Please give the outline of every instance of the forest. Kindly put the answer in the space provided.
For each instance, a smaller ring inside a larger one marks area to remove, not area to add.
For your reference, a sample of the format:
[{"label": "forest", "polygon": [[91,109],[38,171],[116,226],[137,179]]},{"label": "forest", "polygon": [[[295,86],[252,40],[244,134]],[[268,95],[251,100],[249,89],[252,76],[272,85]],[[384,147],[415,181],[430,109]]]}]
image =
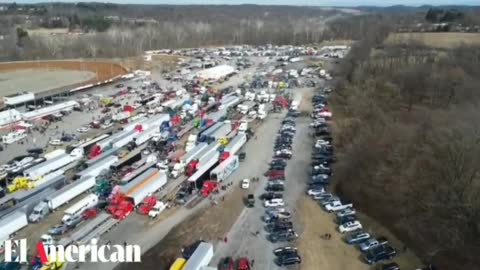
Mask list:
[{"label": "forest", "polygon": [[335,132],[340,154],[335,176],[338,182],[336,191],[355,202],[356,206],[391,229],[427,263],[432,263],[441,269],[477,269],[480,262],[480,197],[480,127],[478,107],[480,98],[478,87],[480,83],[480,51],[478,47],[466,46],[440,51],[415,43],[387,46],[383,44],[385,32],[377,31],[356,44],[338,74],[342,77],[338,82],[331,104],[336,115]]}]

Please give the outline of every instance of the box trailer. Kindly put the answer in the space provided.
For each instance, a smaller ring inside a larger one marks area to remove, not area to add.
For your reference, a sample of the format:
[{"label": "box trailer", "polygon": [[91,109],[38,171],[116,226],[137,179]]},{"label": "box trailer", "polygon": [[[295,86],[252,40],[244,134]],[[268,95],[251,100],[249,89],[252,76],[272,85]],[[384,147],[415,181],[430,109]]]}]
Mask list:
[{"label": "box trailer", "polygon": [[210,113],[206,117],[214,122],[217,122],[223,120],[227,113],[227,109],[221,109],[216,112]]},{"label": "box trailer", "polygon": [[126,133],[112,141],[112,148],[114,149],[118,149],[126,145],[134,140],[134,139],[138,134],[139,133],[135,130],[133,130]]},{"label": "box trailer", "polygon": [[214,253],[213,246],[211,243],[205,242],[203,242],[199,244],[199,245],[195,250],[192,255],[187,261],[185,265],[182,270],[199,270],[203,267],[208,265],[213,257]]},{"label": "box trailer", "polygon": [[219,128],[209,136],[211,140],[212,139],[217,140],[220,138],[227,136],[232,130],[232,128],[231,123],[227,122],[226,122]]},{"label": "box trailer", "polygon": [[196,161],[197,159],[200,164],[200,165],[207,159],[211,157],[213,153],[216,153],[221,145],[221,144],[215,141],[211,143],[199,153],[195,159]]},{"label": "box trailer", "polygon": [[11,235],[15,233],[28,225],[27,215],[23,212],[19,211],[11,214],[0,219],[0,242],[4,243],[4,241],[9,239]]},{"label": "box trailer", "polygon": [[235,106],[241,102],[242,101],[241,98],[237,97],[235,97],[226,102],[221,102],[223,103],[219,106],[219,110],[226,109],[230,108],[231,107]]},{"label": "box trailer", "polygon": [[116,156],[111,155],[95,163],[88,167],[84,170],[76,174],[79,178],[91,176],[92,177],[96,177],[101,174],[101,172],[105,170],[109,170],[112,165],[118,161],[118,157]]},{"label": "box trailer", "polygon": [[239,166],[239,159],[237,155],[233,155],[228,158],[222,162],[215,168],[210,172],[210,180],[214,181],[221,182],[227,179]]},{"label": "box trailer", "polygon": [[80,160],[83,156],[83,150],[76,148],[69,154],[63,154],[39,164],[31,168],[26,170],[23,172],[24,176],[32,180],[45,175],[49,173],[59,169],[75,161]]},{"label": "box trailer", "polygon": [[45,154],[44,157],[47,160],[49,160],[57,157],[66,153],[65,149],[58,149],[56,150],[55,150]]},{"label": "box trailer", "polygon": [[154,166],[157,163],[155,162],[148,162],[146,163],[137,169],[136,169],[125,176],[120,180],[120,182],[122,185],[131,182],[131,181],[142,173]]},{"label": "box trailer", "polygon": [[64,211],[64,215],[62,218],[62,222],[67,223],[73,218],[80,215],[88,209],[94,207],[98,204],[99,199],[97,195],[95,194],[89,194],[79,201]]},{"label": "box trailer", "polygon": [[229,155],[235,155],[245,144],[247,140],[247,137],[245,133],[239,133],[232,139],[224,149],[224,152],[229,153]]},{"label": "box trailer", "polygon": [[134,138],[135,143],[137,146],[141,145],[146,142],[153,138],[154,136],[160,132],[160,130],[159,126],[153,126],[148,129],[141,132]]},{"label": "box trailer", "polygon": [[200,133],[199,139],[200,138],[204,138],[208,137],[222,126],[223,126],[224,123],[222,122],[217,122]]},{"label": "box trailer", "polygon": [[188,179],[189,182],[195,182],[201,177],[211,168],[219,161],[219,153],[217,152],[218,153],[214,153],[207,157],[202,160],[202,163],[199,163],[199,167],[198,168]]},{"label": "box trailer", "polygon": [[208,144],[206,143],[198,143],[194,148],[189,151],[181,158],[181,162],[185,164],[185,165],[187,164],[198,156],[204,149],[208,147]]},{"label": "box trailer", "polygon": [[126,195],[126,197],[130,198],[135,206],[141,203],[149,194],[153,193],[165,185],[167,181],[167,177],[165,173],[161,172],[157,169],[151,168],[140,175],[131,182],[124,186],[120,188],[120,192]]},{"label": "box trailer", "polygon": [[50,210],[54,210],[73,199],[74,198],[90,189],[96,184],[95,177],[85,177],[74,182],[64,187],[58,191],[56,195],[48,198],[46,200],[50,209]]}]

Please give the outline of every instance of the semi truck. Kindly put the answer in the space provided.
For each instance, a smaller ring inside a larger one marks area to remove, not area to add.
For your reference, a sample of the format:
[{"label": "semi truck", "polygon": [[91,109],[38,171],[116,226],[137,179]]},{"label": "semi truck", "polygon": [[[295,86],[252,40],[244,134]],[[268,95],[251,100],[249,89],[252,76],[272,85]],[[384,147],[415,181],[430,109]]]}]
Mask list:
[{"label": "semi truck", "polygon": [[214,124],[200,133],[198,137],[198,141],[202,142],[209,138],[211,134],[212,134],[222,126],[223,126],[224,123],[222,122],[218,122]]},{"label": "semi truck", "polygon": [[97,195],[93,194],[89,194],[79,201],[67,209],[65,210],[64,215],[62,218],[62,223],[67,223],[75,217],[79,216],[88,209],[94,207],[98,204],[99,199]]},{"label": "semi truck", "polygon": [[9,239],[11,235],[15,233],[28,225],[27,215],[23,212],[19,211],[6,216],[1,219],[0,220],[0,242],[4,243],[4,241]]},{"label": "semi truck", "polygon": [[37,178],[33,181],[26,177],[17,177],[13,180],[11,184],[7,186],[7,191],[10,193],[17,192],[15,191],[26,189],[33,189],[58,177],[59,176],[64,174],[64,170],[57,170],[41,177]]},{"label": "semi truck", "polygon": [[149,169],[155,165],[156,161],[152,162],[146,162],[145,164],[126,175],[120,180],[120,182],[122,185],[130,182],[142,173]]},{"label": "semi truck", "polygon": [[230,121],[225,121],[222,126],[218,128],[215,132],[211,133],[209,137],[205,139],[208,141],[218,140],[219,139],[227,136],[232,130],[232,126]]},{"label": "semi truck", "polygon": [[129,215],[134,209],[137,206],[149,195],[161,188],[166,184],[167,180],[166,174],[154,168],[151,168],[143,173],[128,184],[119,188],[113,196],[108,207],[108,210],[115,219],[123,219]]},{"label": "semi truck", "polygon": [[237,155],[234,155],[227,158],[227,159],[222,162],[215,168],[210,172],[210,180],[214,181],[221,182],[227,179],[239,166],[239,159]]},{"label": "semi truck", "polygon": [[198,167],[192,167],[192,171],[189,178],[188,179],[189,182],[195,182],[199,179],[211,168],[219,161],[219,153],[217,152],[213,152],[210,156],[203,159],[201,163],[198,163]]},{"label": "semi truck", "polygon": [[111,155],[113,156],[109,156],[104,159],[99,161],[91,166],[80,172],[75,175],[79,178],[91,176],[92,177],[96,177],[100,175],[102,171],[107,170],[109,170],[110,166],[111,166],[118,161],[118,157]]},{"label": "semi truck", "polygon": [[186,166],[200,154],[204,149],[208,147],[208,143],[198,143],[194,148],[187,152],[187,154],[181,158],[179,162],[175,164],[171,173],[172,177],[176,178],[181,175],[184,171]]},{"label": "semi truck", "polygon": [[26,170],[23,172],[24,176],[30,179],[35,179],[43,176],[49,173],[59,169],[75,161],[80,160],[83,156],[83,152],[80,148],[75,148],[72,152],[68,154],[66,153],[46,161]]},{"label": "semi truck", "polygon": [[[207,160],[211,160],[212,154],[217,153],[218,155],[218,150],[221,144],[215,141],[211,143],[199,153],[196,155],[195,159],[191,160],[188,164],[186,170],[186,175],[189,176],[193,175],[197,169],[205,164]],[[218,162],[218,157],[217,160]]]},{"label": "semi truck", "polygon": [[135,143],[138,147],[139,146],[153,138],[155,134],[159,133],[160,129],[159,126],[153,126],[148,129],[143,131],[134,138]]},{"label": "semi truck", "polygon": [[247,140],[247,137],[245,133],[241,132],[242,133],[238,133],[228,144],[224,149],[223,153],[228,153],[229,156],[237,154],[240,149],[244,146]]},{"label": "semi truck", "polygon": [[30,222],[38,222],[48,215],[52,211],[56,209],[74,198],[90,189],[96,184],[95,177],[86,177],[78,180],[70,184],[65,186],[57,192],[55,195],[48,197],[34,208],[33,213],[29,217]]},{"label": "semi truck", "polygon": [[201,242],[203,243],[200,243],[186,263],[182,270],[201,270],[201,268],[208,265],[213,257],[214,253],[213,246],[211,243],[205,242]]}]

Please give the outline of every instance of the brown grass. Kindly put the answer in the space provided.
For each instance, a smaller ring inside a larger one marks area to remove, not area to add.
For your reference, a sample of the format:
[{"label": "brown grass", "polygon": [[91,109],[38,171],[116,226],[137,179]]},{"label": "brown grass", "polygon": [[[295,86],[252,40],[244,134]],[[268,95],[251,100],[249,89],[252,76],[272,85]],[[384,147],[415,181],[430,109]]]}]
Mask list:
[{"label": "brown grass", "polygon": [[472,45],[480,45],[480,33],[391,33],[386,40],[386,44],[392,44],[407,43],[413,41],[419,42],[427,46],[438,48],[442,48],[447,49],[457,47],[463,44]]}]

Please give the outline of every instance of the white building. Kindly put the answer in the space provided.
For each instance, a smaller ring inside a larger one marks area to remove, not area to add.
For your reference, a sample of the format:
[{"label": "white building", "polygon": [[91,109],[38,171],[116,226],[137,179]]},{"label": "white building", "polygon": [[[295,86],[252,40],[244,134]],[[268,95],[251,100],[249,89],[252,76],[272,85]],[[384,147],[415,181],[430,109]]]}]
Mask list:
[{"label": "white building", "polygon": [[202,70],[198,72],[197,72],[196,76],[203,79],[208,80],[217,80],[221,78],[231,74],[235,72],[235,70],[232,66],[226,65],[221,65],[210,68]]},{"label": "white building", "polygon": [[18,111],[14,109],[9,109],[11,110],[8,110],[0,112],[0,128],[6,127],[12,124],[21,120],[22,120],[22,114]]}]

